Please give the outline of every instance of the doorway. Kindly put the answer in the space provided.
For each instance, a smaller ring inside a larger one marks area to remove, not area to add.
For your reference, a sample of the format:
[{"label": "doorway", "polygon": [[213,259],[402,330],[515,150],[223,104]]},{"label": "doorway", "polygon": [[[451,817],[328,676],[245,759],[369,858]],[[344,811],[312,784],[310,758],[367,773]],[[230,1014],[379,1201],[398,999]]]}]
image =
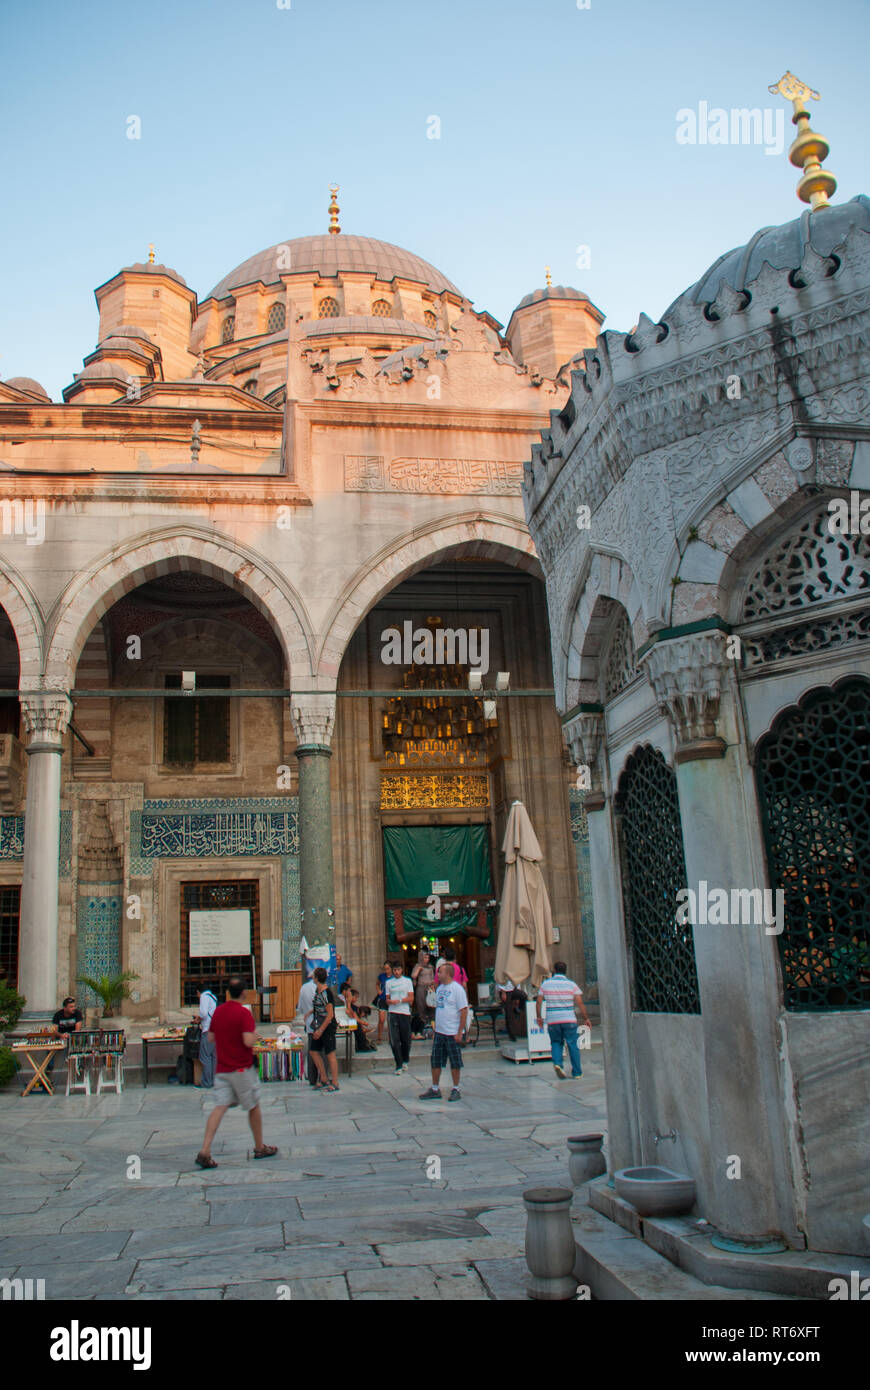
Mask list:
[{"label": "doorway", "polygon": [[[255,880],[181,882],[180,887],[180,955],[182,1007],[197,1003],[202,988],[218,986],[218,998],[222,996],[227,981],[236,974],[243,979],[249,988],[253,985],[251,955],[254,959],[258,984],[261,979],[262,966],[260,932],[259,882]],[[192,911],[213,912],[248,911],[250,918],[250,954],[191,955],[190,915]]]}]

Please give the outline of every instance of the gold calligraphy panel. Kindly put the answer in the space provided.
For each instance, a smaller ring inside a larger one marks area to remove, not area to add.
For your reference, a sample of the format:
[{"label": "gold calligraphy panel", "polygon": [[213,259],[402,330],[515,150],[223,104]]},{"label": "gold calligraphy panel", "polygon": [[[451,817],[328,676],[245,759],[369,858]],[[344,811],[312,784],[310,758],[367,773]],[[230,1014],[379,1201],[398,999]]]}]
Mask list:
[{"label": "gold calligraphy panel", "polygon": [[485,773],[468,773],[399,774],[387,773],[381,777],[381,809],[472,808],[488,807],[489,802],[488,778]]}]

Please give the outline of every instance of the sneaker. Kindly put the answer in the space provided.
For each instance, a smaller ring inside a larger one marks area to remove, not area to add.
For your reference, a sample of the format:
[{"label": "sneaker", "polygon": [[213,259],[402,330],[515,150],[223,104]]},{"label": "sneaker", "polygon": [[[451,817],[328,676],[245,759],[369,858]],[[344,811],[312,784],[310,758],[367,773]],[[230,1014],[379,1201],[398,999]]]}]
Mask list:
[{"label": "sneaker", "polygon": [[561,1066],[554,1064],[554,1070],[556,1074],[559,1079],[566,1079],[566,1074],[564,1070]]},{"label": "sneaker", "polygon": [[401,1067],[402,1072],[407,1073],[409,1072],[409,1065],[407,1064],[403,1064],[402,1069]]},{"label": "sneaker", "polygon": [[452,1102],[461,1100],[461,1093],[459,1087],[453,1087],[449,1097],[449,1101]]},{"label": "sneaker", "polygon": [[438,1098],[439,1100],[441,1097],[441,1092],[439,1088],[432,1086],[426,1092],[422,1093],[419,1097],[420,1100],[426,1100]]},{"label": "sneaker", "polygon": [[395,1071],[395,1076],[400,1076],[403,1074],[403,1070],[401,1066],[398,1066]]}]

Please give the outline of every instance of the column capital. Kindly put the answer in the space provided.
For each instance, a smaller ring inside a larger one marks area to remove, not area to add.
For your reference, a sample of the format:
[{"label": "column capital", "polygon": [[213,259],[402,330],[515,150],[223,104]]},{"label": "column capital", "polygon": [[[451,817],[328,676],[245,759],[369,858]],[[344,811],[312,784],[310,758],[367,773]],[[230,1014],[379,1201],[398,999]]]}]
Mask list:
[{"label": "column capital", "polygon": [[717,729],[724,671],[728,665],[727,634],[715,629],[656,643],[641,660],[655,694],[660,710],[668,716],[677,738],[677,762],[707,757],[721,757],[725,751],[725,744]]},{"label": "column capital", "polygon": [[603,712],[581,712],[562,726],[564,742],[570,751],[576,766],[588,766],[590,773],[590,793],[585,804],[593,802],[591,809],[598,809],[598,801],[602,795],[602,773],[600,756],[603,752],[605,729]]},{"label": "column capital", "polygon": [[336,697],[334,692],[320,692],[312,694],[291,695],[291,715],[294,731],[297,741],[297,752],[304,748],[315,747],[330,749],[335,721]]},{"label": "column capital", "polygon": [[64,738],[72,715],[72,703],[65,693],[58,691],[20,692],[19,701],[28,739],[27,750],[51,748],[61,752]]}]

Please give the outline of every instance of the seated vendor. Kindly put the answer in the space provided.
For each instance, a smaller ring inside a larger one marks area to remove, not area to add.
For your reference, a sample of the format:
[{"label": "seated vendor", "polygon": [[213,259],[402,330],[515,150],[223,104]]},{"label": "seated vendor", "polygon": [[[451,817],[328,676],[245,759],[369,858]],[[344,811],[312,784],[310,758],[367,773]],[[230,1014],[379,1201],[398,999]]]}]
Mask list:
[{"label": "seated vendor", "polygon": [[371,1037],[375,1030],[375,1025],[367,1021],[367,1016],[372,1012],[368,1006],[359,1004],[359,990],[353,989],[347,981],[342,992],[345,1009],[349,1017],[355,1021],[357,1025],[355,1033],[355,1051],[360,1052],[365,1052],[378,1050]]},{"label": "seated vendor", "polygon": [[[65,1039],[70,1033],[82,1031],[83,1016],[76,1006],[76,999],[71,996],[64,999],[61,1009],[54,1013],[52,1020],[52,1032]],[[57,1059],[57,1054],[53,1054],[48,1063],[47,1071],[52,1071]]]}]

